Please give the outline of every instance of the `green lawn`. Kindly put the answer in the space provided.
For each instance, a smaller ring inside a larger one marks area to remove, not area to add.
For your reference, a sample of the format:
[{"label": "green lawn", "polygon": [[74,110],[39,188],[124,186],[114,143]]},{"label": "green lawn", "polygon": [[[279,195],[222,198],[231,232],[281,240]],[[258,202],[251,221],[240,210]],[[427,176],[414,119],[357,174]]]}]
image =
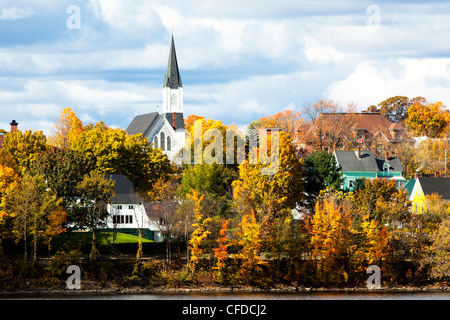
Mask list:
[{"label": "green lawn", "polygon": [[[92,239],[92,232],[71,232],[66,235],[66,240],[72,243],[86,244],[91,243]],[[105,245],[113,243],[113,232],[96,232],[96,243],[99,245]],[[138,243],[138,236],[122,233],[117,233],[116,244],[127,243]],[[144,243],[155,242],[147,239],[142,238],[142,242]]]}]

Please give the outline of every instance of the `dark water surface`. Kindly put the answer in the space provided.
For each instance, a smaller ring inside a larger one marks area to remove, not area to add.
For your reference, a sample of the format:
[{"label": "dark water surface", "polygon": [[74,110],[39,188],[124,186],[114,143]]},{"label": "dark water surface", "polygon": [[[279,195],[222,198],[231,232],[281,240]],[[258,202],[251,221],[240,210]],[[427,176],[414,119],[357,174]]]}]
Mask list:
[{"label": "dark water surface", "polygon": [[291,292],[287,293],[283,292],[271,292],[245,293],[241,292],[231,293],[165,293],[143,294],[50,294],[35,294],[31,295],[23,294],[4,295],[0,294],[0,299],[5,300],[13,299],[17,300],[149,300],[153,301],[164,300],[263,300],[450,300],[450,291],[400,292],[378,291],[380,292]]}]

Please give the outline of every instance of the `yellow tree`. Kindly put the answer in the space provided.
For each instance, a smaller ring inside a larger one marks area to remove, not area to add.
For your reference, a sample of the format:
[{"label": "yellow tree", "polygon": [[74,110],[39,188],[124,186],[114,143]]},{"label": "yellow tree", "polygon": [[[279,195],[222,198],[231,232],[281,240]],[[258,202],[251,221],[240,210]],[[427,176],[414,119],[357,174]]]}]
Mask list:
[{"label": "yellow tree", "polygon": [[442,103],[443,102],[432,103],[425,105],[422,101],[418,101],[408,108],[408,117],[406,121],[406,127],[411,130],[417,135],[425,135],[431,138],[436,138],[441,136],[444,134],[450,119],[450,113]]},{"label": "yellow tree", "polygon": [[202,245],[210,233],[207,228],[208,224],[213,220],[210,218],[205,218],[201,211],[201,207],[204,196],[194,190],[192,194],[186,194],[187,198],[193,202],[194,206],[193,210],[195,221],[192,226],[194,230],[191,235],[189,242],[190,257],[189,264],[189,268],[193,274],[194,273],[200,257],[204,252]]},{"label": "yellow tree", "polygon": [[60,115],[59,119],[56,123],[51,136],[49,139],[50,144],[64,149],[71,148],[72,143],[76,137],[77,137],[82,133],[83,129],[83,125],[80,119],[76,115],[74,111],[70,108],[65,108]]},{"label": "yellow tree", "polygon": [[349,260],[351,245],[351,196],[339,193],[327,195],[316,203],[316,209],[311,221],[310,226],[312,253],[312,257],[317,263],[317,276],[319,281],[335,283],[347,282],[348,278],[348,271],[347,267]]},{"label": "yellow tree", "polygon": [[5,141],[3,147],[6,152],[8,152],[17,164],[19,168],[19,174],[24,175],[26,171],[29,171],[36,159],[42,155],[47,148],[47,139],[42,131],[33,132],[29,130],[25,131],[24,133],[19,130],[13,133],[7,133],[5,136]]},{"label": "yellow tree", "polygon": [[3,252],[2,245],[2,239],[5,233],[9,231],[4,228],[5,223],[10,216],[6,211],[6,196],[15,192],[19,183],[20,183],[20,179],[18,175],[15,170],[6,166],[0,165],[0,256]]},{"label": "yellow tree", "polygon": [[242,216],[240,224],[237,233],[238,240],[235,242],[240,249],[236,256],[242,263],[240,267],[240,275],[244,281],[250,278],[254,278],[261,270],[261,266],[267,264],[260,258],[260,251],[262,247],[261,228],[262,224],[257,222],[255,216],[254,211],[251,209]]},{"label": "yellow tree", "polygon": [[[239,179],[233,182],[233,188],[234,198],[240,208],[248,208],[254,210],[258,222],[262,222],[267,219],[271,219],[280,212],[285,209],[293,209],[302,198],[303,185],[302,180],[303,174],[302,161],[297,158],[289,135],[280,131],[278,143],[279,147],[277,151],[269,135],[267,143],[261,143],[260,148],[255,151],[257,158],[257,163],[253,164],[247,161],[239,166]],[[272,161],[268,164],[264,164],[263,157],[271,152]]]},{"label": "yellow tree", "polygon": [[388,231],[386,226],[382,225],[376,220],[371,218],[368,213],[362,215],[358,228],[352,228],[352,235],[357,241],[355,244],[355,249],[353,253],[353,261],[356,272],[365,272],[368,265],[374,264],[380,266],[382,266],[388,254],[389,249],[388,242]]}]

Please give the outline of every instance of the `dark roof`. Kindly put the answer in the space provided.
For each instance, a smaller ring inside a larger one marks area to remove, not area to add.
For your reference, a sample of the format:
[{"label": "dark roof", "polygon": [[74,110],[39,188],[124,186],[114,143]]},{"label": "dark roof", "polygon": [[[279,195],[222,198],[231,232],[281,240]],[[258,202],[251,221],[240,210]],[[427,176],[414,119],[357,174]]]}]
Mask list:
[{"label": "dark roof", "polygon": [[[371,150],[365,151],[361,151],[361,159],[357,159],[357,151],[350,151],[336,150],[335,153],[338,163],[341,167],[343,171],[384,171],[383,165],[387,161],[383,158],[376,158]],[[389,170],[396,171],[403,171],[401,163],[399,158],[390,157],[388,162],[390,167]]]},{"label": "dark roof", "polygon": [[418,180],[420,184],[425,195],[429,195],[435,193],[439,194],[443,199],[450,200],[450,178],[438,177],[437,178],[431,177],[419,177]]},{"label": "dark roof", "polygon": [[[183,129],[185,128],[184,121],[183,113],[176,113],[176,129]],[[166,113],[165,116],[168,121],[173,128],[173,113]]]},{"label": "dark roof", "polygon": [[172,89],[176,89],[180,87],[182,87],[182,83],[181,78],[179,72],[176,54],[173,36],[172,36],[170,48],[169,57],[166,75],[163,88],[164,87],[169,87]]},{"label": "dark roof", "polygon": [[[402,165],[400,159],[395,157],[390,157],[388,158],[389,170],[394,171],[403,171]],[[377,163],[379,170],[380,171],[384,171],[384,169],[383,167],[386,161],[385,158],[376,158]]]},{"label": "dark roof", "polygon": [[336,150],[335,153],[338,163],[341,167],[343,171],[378,171],[378,166],[372,151],[361,151],[361,159],[358,159],[356,153],[358,151],[350,151]]},{"label": "dark roof", "polygon": [[[143,115],[139,115],[134,118],[126,130],[127,134],[134,135],[142,132],[143,137],[148,137],[150,133],[161,117],[165,117],[171,126],[173,127],[173,113],[167,113],[160,115],[157,111],[152,113],[145,114]],[[176,129],[185,129],[183,113],[176,113]]]},{"label": "dark roof", "polygon": [[148,136],[151,131],[151,130],[155,124],[156,124],[159,117],[160,116],[158,112],[152,112],[154,113],[150,113],[136,116],[132,121],[126,130],[127,134],[134,135],[140,133],[145,137]]},{"label": "dark roof", "polygon": [[122,175],[114,175],[107,174],[104,178],[115,181],[115,189],[116,195],[112,200],[112,204],[132,204],[143,203],[142,199],[139,194],[135,192],[134,185],[129,179]]}]

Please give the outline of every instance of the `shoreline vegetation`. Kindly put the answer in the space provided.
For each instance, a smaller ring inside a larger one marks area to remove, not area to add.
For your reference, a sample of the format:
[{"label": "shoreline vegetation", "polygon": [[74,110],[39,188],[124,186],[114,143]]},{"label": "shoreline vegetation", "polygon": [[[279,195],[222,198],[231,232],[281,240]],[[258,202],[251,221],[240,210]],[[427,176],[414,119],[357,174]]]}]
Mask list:
[{"label": "shoreline vegetation", "polygon": [[[125,290],[206,290],[210,288],[254,288],[249,290],[277,290],[283,288],[326,288],[331,290],[347,288],[365,288],[369,278],[386,288],[447,288],[450,277],[450,205],[440,193],[421,196],[421,206],[413,206],[408,193],[387,173],[375,178],[364,175],[346,187],[343,172],[332,152],[343,138],[353,132],[324,135],[323,126],[316,127],[318,135],[305,136],[312,144],[311,154],[300,154],[294,141],[295,128],[304,123],[299,113],[289,112],[261,119],[236,143],[243,145],[241,157],[234,152],[231,158],[244,160],[238,165],[225,165],[227,144],[198,144],[191,140],[187,147],[191,152],[211,150],[221,161],[209,163],[192,161],[176,167],[163,153],[140,135],[129,135],[123,130],[109,127],[103,122],[84,125],[69,108],[64,110],[54,128],[66,128],[48,139],[42,132],[12,130],[4,133],[4,142],[0,151],[0,217],[0,292],[65,290],[69,277],[86,290],[120,291]],[[185,130],[194,136],[195,122],[200,121],[204,138],[212,128],[224,133],[229,128],[220,121],[192,115],[185,120]],[[107,176],[118,173],[128,178],[141,199],[119,197],[121,202],[115,203],[116,185]],[[118,213],[111,209],[123,210],[134,223],[146,217],[136,211],[134,204],[147,204],[145,215],[156,225],[158,237],[143,233],[151,227],[142,224],[122,228],[127,221],[121,213],[121,224],[117,227]],[[247,142],[261,128],[276,128],[280,119],[291,120],[298,120],[293,128],[282,126],[276,135],[266,135],[253,150]],[[268,156],[278,158],[278,171],[270,175],[263,174],[266,163],[252,161],[255,154]],[[310,108],[317,114],[354,114],[350,109],[345,113],[336,113],[338,105],[321,101]],[[428,175],[440,172],[420,171],[415,167],[405,173]],[[106,222],[110,215],[116,216],[116,224],[110,227]],[[407,158],[419,150],[411,144]],[[378,267],[370,278],[367,269],[373,266]],[[387,160],[391,151],[382,146]],[[362,145],[340,146],[352,150]],[[329,145],[323,144],[333,135]]]}]

